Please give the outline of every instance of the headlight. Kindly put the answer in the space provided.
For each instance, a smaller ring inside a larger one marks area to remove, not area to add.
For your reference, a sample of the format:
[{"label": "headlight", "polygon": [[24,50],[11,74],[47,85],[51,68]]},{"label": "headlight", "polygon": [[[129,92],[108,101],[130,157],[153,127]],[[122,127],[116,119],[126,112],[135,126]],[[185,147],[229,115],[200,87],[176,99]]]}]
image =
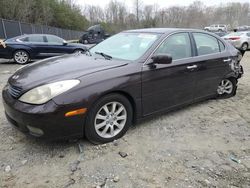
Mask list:
[{"label": "headlight", "polygon": [[22,95],[19,99],[19,101],[32,104],[42,104],[47,102],[56,96],[57,96],[69,90],[79,84],[81,82],[78,80],[64,80],[66,81],[61,81],[45,85],[34,88]]}]

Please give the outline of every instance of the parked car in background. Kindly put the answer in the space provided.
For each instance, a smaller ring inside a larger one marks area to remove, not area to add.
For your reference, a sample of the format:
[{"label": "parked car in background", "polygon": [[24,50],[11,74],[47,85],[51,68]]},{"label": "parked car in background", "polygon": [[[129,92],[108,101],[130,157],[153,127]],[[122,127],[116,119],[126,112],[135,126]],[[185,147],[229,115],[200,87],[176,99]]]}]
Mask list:
[{"label": "parked car in background", "polygon": [[219,36],[222,37],[228,34],[229,33],[223,31],[221,32],[215,32],[213,33]]},{"label": "parked car in background", "polygon": [[229,42],[238,49],[244,51],[248,50],[249,48],[250,50],[250,31],[246,31],[242,32],[233,32],[223,37],[223,39],[228,41]]},{"label": "parked car in background", "polygon": [[233,97],[236,93],[238,80],[244,72],[239,62],[239,52],[234,47],[217,36],[200,30],[160,28],[150,28],[137,30],[125,31],[111,37],[91,48],[88,53],[71,56],[56,57],[32,64],[20,69],[10,77],[7,84],[3,90],[3,102],[7,119],[17,128],[26,134],[45,139],[72,138],[79,138],[85,136],[94,143],[103,143],[112,141],[123,136],[129,128],[136,120],[141,119],[160,113],[179,108],[192,103],[216,97],[221,98]]},{"label": "parked car in background", "polygon": [[64,54],[81,53],[85,52],[87,48],[83,45],[82,44],[70,43],[67,42],[63,39],[59,37],[54,35],[42,34],[32,34],[28,35],[24,35],[8,39],[4,41],[5,48],[3,45],[0,45],[0,58],[12,59],[13,58],[16,63],[20,64],[24,64],[29,62],[30,60],[35,59],[40,59],[54,56],[58,56]]},{"label": "parked car in background", "polygon": [[240,26],[234,29],[235,30],[238,32],[243,31],[250,31],[250,26],[244,25],[242,26]]},{"label": "parked car in background", "polygon": [[100,26],[102,25],[95,25],[88,28],[87,32],[86,33],[85,31],[79,40],[80,43],[85,44],[97,44],[101,42],[110,36],[111,35],[106,34],[104,29]]},{"label": "parked car in background", "polygon": [[222,31],[226,32],[227,30],[227,26],[222,24],[215,24],[204,28],[204,30],[214,32],[219,31],[217,32],[222,32]]}]

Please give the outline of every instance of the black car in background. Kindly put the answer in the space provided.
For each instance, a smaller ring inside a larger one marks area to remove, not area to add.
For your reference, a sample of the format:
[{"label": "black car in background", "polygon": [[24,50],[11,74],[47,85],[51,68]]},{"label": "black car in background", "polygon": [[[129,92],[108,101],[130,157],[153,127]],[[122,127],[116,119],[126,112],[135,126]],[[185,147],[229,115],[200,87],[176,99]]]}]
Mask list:
[{"label": "black car in background", "polygon": [[101,42],[107,38],[111,36],[110,35],[104,32],[106,31],[100,26],[102,25],[96,25],[89,27],[86,33],[85,31],[79,40],[80,43],[85,44],[97,44]]},{"label": "black car in background", "polygon": [[83,44],[69,43],[67,42],[63,39],[59,37],[54,35],[42,34],[32,34],[28,35],[24,35],[8,39],[4,41],[4,45],[0,45],[0,58],[12,59],[13,58],[16,63],[20,64],[24,64],[28,62],[32,59],[41,59],[49,57],[57,56],[65,54],[79,53],[83,53],[87,49]]}]

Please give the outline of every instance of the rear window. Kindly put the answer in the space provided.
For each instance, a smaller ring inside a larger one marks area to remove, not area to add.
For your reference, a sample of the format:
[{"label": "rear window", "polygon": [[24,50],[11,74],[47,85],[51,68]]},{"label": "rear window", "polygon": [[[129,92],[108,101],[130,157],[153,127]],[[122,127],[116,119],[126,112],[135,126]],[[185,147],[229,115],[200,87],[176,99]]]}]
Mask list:
[{"label": "rear window", "polygon": [[220,48],[219,44],[218,39],[210,35],[202,33],[193,33],[193,34],[195,41],[197,49],[198,55],[206,55],[220,52]]},{"label": "rear window", "polygon": [[17,39],[20,41],[24,42],[28,42],[28,37],[24,37],[24,38]]}]

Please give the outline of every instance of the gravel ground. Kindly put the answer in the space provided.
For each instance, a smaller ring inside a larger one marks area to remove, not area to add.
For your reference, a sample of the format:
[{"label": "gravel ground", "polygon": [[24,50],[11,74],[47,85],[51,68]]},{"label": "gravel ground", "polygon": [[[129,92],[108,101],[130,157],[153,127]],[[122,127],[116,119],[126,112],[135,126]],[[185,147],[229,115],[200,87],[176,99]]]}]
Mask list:
[{"label": "gravel ground", "polygon": [[[95,146],[85,140],[55,143],[46,143],[39,140],[29,139],[11,127],[4,117],[4,109],[0,102],[0,187],[37,187],[41,188],[54,187],[131,187],[203,187],[250,187],[250,74],[250,55],[248,51],[242,61],[245,71],[244,77],[240,80],[237,95],[232,98],[224,100],[211,100],[199,103],[152,119],[141,123],[130,129],[123,138],[115,142],[103,145]],[[12,63],[0,63],[0,90],[4,85],[8,78],[19,66]]]}]

